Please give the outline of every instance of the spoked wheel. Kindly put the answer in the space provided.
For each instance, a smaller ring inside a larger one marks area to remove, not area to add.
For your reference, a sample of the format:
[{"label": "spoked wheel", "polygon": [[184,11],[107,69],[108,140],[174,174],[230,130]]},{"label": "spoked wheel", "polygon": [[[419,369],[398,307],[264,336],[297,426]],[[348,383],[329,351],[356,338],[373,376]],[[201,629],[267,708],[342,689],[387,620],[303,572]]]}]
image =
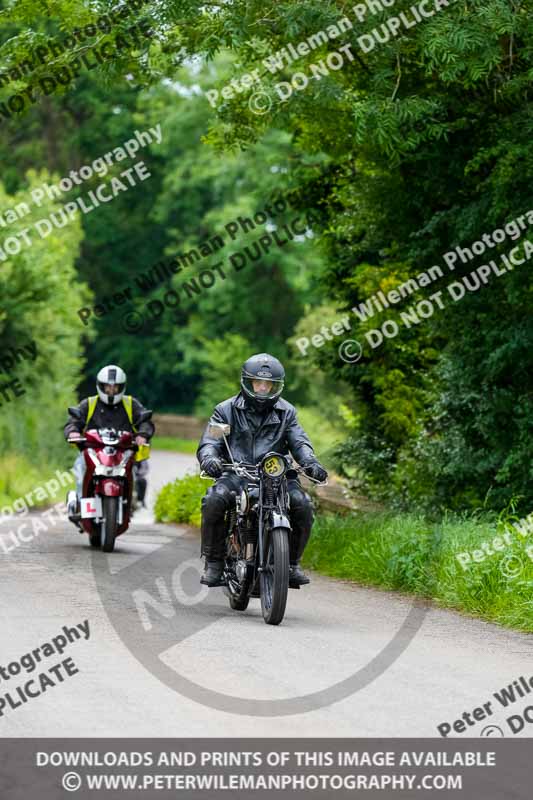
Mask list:
[{"label": "spoked wheel", "polygon": [[287,530],[281,528],[273,528],[270,533],[264,569],[260,576],[261,604],[263,617],[266,624],[276,625],[280,624],[284,616],[287,601],[289,578],[289,546]]},{"label": "spoked wheel", "polygon": [[117,524],[118,504],[119,498],[115,497],[106,496],[102,498],[103,500],[103,520],[101,524],[101,536],[102,550],[105,552],[112,552],[114,549],[117,530]]}]

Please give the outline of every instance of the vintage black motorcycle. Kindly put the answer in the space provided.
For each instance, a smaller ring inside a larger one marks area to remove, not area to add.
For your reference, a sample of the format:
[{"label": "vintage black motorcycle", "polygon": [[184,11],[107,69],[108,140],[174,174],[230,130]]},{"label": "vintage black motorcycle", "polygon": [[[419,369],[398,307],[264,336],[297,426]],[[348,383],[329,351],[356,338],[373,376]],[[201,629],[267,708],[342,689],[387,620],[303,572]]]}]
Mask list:
[{"label": "vintage black motorcycle", "polygon": [[224,589],[233,610],[245,611],[251,597],[260,597],[263,618],[266,624],[279,625],[285,615],[289,584],[289,540],[291,529],[288,511],[289,507],[289,496],[287,486],[287,474],[290,470],[303,473],[303,469],[294,466],[287,456],[273,452],[267,453],[257,465],[234,461],[227,438],[231,429],[229,425],[221,423],[210,423],[209,431],[212,436],[224,439],[232,463],[224,463],[224,470],[245,479],[240,493],[236,497],[235,506],[227,513],[227,546],[223,573]]}]

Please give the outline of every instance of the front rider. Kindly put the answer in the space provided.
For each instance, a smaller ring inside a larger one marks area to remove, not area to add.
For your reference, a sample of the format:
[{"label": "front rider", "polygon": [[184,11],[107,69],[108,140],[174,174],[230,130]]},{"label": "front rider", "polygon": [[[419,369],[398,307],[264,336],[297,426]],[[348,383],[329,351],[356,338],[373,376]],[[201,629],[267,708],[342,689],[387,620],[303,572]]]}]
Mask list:
[{"label": "front rider", "polygon": [[[268,354],[259,354],[251,357],[243,365],[241,375],[241,392],[217,405],[211,418],[212,422],[226,423],[231,426],[228,442],[236,462],[258,463],[267,452],[274,451],[283,454],[291,453],[294,459],[303,467],[306,474],[318,481],[326,481],[327,473],[317,460],[311,442],[298,421],[295,408],[280,396],[283,390],[285,371],[279,360]],[[208,425],[200,441],[197,456],[202,470],[217,481],[209,488],[202,501],[201,555],[206,557],[205,571],[200,581],[208,586],[221,586],[226,535],[225,514],[235,502],[235,492],[239,491],[241,479],[233,473],[223,473],[223,461],[230,461],[224,441],[210,436]],[[303,489],[294,470],[288,480],[291,525],[289,585],[294,588],[310,582],[299,563],[310,535],[313,519],[313,507],[309,496]]]},{"label": "front rider", "polygon": [[[136,433],[135,441],[137,445],[147,444],[155,432],[155,427],[150,420],[140,421],[141,415],[147,411],[135,397],[125,395],[126,381],[126,374],[118,365],[107,365],[98,372],[96,380],[97,395],[82,400],[76,409],[81,413],[79,419],[71,415],[63,430],[67,442],[75,444],[89,427],[98,429],[108,428]],[[79,499],[82,495],[83,480],[85,472],[85,461],[81,452],[74,463],[77,493],[69,492],[67,499],[67,513],[70,520],[76,524],[79,520]],[[140,461],[136,466],[136,481],[139,501],[144,505],[144,494],[146,486],[147,461]]]}]

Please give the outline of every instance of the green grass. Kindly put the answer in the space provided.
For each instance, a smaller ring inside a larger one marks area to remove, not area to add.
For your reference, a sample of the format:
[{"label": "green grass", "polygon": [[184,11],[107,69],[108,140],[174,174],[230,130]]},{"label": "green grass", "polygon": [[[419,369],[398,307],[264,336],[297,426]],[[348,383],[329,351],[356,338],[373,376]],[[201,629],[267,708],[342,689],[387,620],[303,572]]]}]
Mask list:
[{"label": "green grass", "polygon": [[[10,505],[15,501],[40,487],[44,487],[47,482],[56,477],[54,473],[56,469],[68,471],[61,465],[54,466],[49,464],[42,466],[36,465],[20,454],[8,454],[0,458],[0,509]],[[39,500],[33,497],[33,506],[37,508],[45,507],[64,499],[69,488],[74,488],[74,480],[72,476],[72,482],[67,488],[66,484],[53,493],[46,491],[47,497]]]},{"label": "green grass", "polygon": [[190,454],[195,454],[198,446],[198,439],[190,440],[173,437],[158,437],[156,436],[152,438],[151,443],[153,449],[172,451]]},{"label": "green grass", "polygon": [[[509,529],[509,525],[492,517],[481,518],[449,517],[438,523],[428,521],[421,515],[375,513],[371,514],[353,514],[343,517],[328,514],[318,516],[304,556],[304,565],[326,575],[393,590],[399,590],[433,599],[440,605],[452,608],[520,630],[533,632],[533,562],[525,550],[533,541],[533,531],[530,535],[531,543],[514,532],[510,545],[479,562],[472,561],[464,570],[456,557],[457,553],[480,550],[483,542],[490,544],[494,538]],[[507,574],[506,564],[512,556],[511,566],[518,568],[516,576]]]}]

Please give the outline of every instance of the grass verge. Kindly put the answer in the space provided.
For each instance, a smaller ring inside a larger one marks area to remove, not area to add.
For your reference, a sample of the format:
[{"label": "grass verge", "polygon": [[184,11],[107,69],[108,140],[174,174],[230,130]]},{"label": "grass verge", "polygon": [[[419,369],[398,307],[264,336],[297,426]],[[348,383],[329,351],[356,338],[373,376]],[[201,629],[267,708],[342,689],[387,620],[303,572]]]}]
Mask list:
[{"label": "grass verge", "polygon": [[[44,490],[45,484],[55,478],[54,472],[56,468],[62,471],[67,471],[63,465],[54,466],[49,464],[42,466],[33,463],[25,457],[19,454],[8,454],[0,458],[0,509],[10,506],[18,500],[16,511],[23,511],[26,504],[25,495],[32,493],[32,506],[38,508],[46,507],[65,498],[68,488],[74,488],[74,477],[70,486],[61,486],[56,490],[51,486]],[[36,491],[39,487],[43,490],[36,495]]]},{"label": "grass verge", "polygon": [[[459,610],[512,628],[533,632],[533,549],[530,542],[510,525],[510,519],[503,520],[492,517],[448,517],[437,523],[415,514],[369,513],[344,516],[328,514],[318,516],[304,558],[304,565],[326,575],[384,588],[403,591],[433,599],[439,605]],[[470,561],[462,565],[456,555],[470,554]],[[503,549],[495,550],[494,542]],[[533,543],[533,527],[530,536]]]},{"label": "grass verge", "polygon": [[198,440],[190,440],[173,437],[160,437],[154,436],[151,441],[151,445],[154,450],[161,450],[178,452],[190,454],[195,454],[198,446]]}]

